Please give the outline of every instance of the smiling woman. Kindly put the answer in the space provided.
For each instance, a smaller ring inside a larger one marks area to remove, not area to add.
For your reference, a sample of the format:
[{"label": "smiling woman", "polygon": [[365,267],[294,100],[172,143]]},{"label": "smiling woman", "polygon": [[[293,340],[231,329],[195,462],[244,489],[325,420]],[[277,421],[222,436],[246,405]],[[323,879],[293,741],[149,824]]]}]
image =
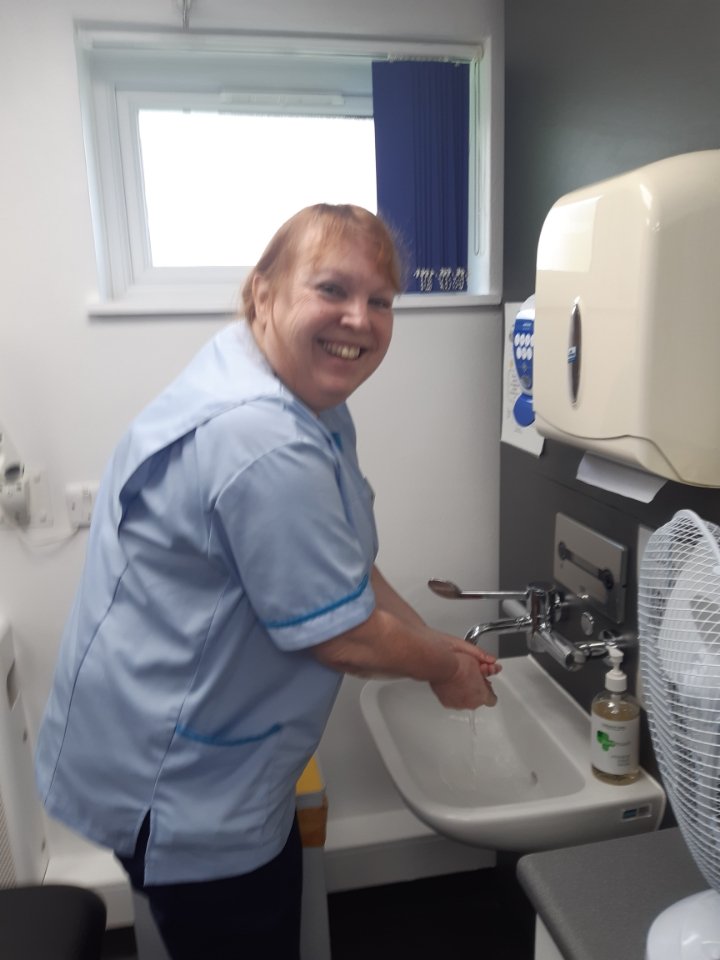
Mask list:
[{"label": "smiling woman", "polygon": [[240,955],[298,960],[302,852],[295,823],[295,783],[318,745],[344,674],[402,676],[429,682],[440,703],[460,708],[495,704],[489,678],[499,671],[495,658],[453,636],[432,630],[379,574],[372,492],[358,465],[354,427],[345,400],[381,363],[392,335],[392,302],[402,280],[392,238],[382,221],[362,207],[322,205],[301,211],[277,232],[243,290],[247,316],[221,330],[167,389],[138,416],[118,445],[97,496],[83,577],[64,635],[54,684],[38,741],[37,777],[48,811],[86,837],[115,850],[136,888],[144,890],[172,960],[229,960]]},{"label": "smiling woman", "polygon": [[[344,402],[377,368],[388,350],[392,333],[392,301],[401,288],[401,270],[388,234],[377,219],[360,207],[320,205],[300,212],[286,224],[281,237],[268,249],[246,281],[243,296],[256,340],[278,377],[315,413]],[[281,273],[278,249],[296,249],[291,273]]]}]

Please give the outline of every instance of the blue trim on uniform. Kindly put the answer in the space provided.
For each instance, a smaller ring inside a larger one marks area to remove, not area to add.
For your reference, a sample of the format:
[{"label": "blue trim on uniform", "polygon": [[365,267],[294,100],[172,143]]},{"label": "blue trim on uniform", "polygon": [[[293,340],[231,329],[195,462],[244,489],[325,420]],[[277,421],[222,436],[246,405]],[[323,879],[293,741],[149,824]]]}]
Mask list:
[{"label": "blue trim on uniform", "polygon": [[289,627],[299,625],[319,617],[351,602],[358,598],[364,591],[368,585],[369,579],[366,574],[357,589],[348,595],[335,602],[304,615],[298,617],[285,620],[263,622],[263,626],[267,629],[276,629]]},{"label": "blue trim on uniform", "polygon": [[336,446],[342,453],[343,450],[343,442],[342,435],[336,431],[332,431],[331,435]]},{"label": "blue trim on uniform", "polygon": [[188,727],[180,725],[176,726],[176,733],[188,739],[208,745],[228,747],[237,746],[257,742],[265,739],[281,731],[284,726],[279,723],[275,723],[269,729],[262,733],[252,736],[230,739],[226,739],[220,736],[206,735],[197,732]]}]

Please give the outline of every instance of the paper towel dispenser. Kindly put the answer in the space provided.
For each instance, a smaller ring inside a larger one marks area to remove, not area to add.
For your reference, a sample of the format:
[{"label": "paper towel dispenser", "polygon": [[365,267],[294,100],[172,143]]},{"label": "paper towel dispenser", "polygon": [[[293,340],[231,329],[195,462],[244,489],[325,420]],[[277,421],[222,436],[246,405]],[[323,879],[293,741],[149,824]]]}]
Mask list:
[{"label": "paper towel dispenser", "polygon": [[540,235],[537,256],[533,392],[537,429],[541,434],[673,480],[695,485],[720,487],[720,149],[668,158],[606,181],[576,191],[560,199],[549,212]]}]

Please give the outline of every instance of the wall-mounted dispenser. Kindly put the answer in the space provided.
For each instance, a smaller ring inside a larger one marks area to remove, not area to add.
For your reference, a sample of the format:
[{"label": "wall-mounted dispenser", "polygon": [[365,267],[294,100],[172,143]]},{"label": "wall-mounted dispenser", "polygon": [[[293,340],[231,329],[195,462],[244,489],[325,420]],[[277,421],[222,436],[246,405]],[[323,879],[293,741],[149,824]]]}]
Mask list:
[{"label": "wall-mounted dispenser", "polygon": [[[52,526],[52,514],[48,486],[45,473],[40,467],[30,467],[25,463],[4,427],[0,422],[0,530],[10,530],[22,536],[29,528]],[[32,541],[38,544],[61,541]]]},{"label": "wall-mounted dispenser", "polygon": [[538,432],[598,454],[683,483],[720,487],[720,319],[720,149],[669,158],[564,196],[551,208],[540,234],[537,261],[533,398]]},{"label": "wall-mounted dispenser", "polygon": [[0,423],[0,515],[9,518],[11,522],[20,527],[26,527],[30,520],[30,488],[29,479],[25,472],[25,466],[12,442]]}]

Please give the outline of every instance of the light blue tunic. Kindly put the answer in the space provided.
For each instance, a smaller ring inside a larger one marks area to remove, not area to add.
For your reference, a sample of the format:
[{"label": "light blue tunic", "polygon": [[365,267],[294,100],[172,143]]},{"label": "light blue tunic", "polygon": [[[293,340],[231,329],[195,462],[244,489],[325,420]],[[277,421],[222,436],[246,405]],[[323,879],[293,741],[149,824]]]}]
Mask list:
[{"label": "light blue tunic", "polygon": [[207,880],[249,871],[273,858],[282,849],[294,815],[294,784],[317,745],[338,690],[341,675],[320,664],[307,649],[367,620],[375,605],[369,578],[377,547],[370,490],[357,465],[354,428],[345,405],[316,416],[277,381],[243,322],[225,328],[136,420],[116,450],[99,490],[80,587],[64,634],[54,684],[41,729],[36,758],[37,779],[48,812],[92,840],[129,855],[145,814],[152,813],[145,872],[147,884]]}]

